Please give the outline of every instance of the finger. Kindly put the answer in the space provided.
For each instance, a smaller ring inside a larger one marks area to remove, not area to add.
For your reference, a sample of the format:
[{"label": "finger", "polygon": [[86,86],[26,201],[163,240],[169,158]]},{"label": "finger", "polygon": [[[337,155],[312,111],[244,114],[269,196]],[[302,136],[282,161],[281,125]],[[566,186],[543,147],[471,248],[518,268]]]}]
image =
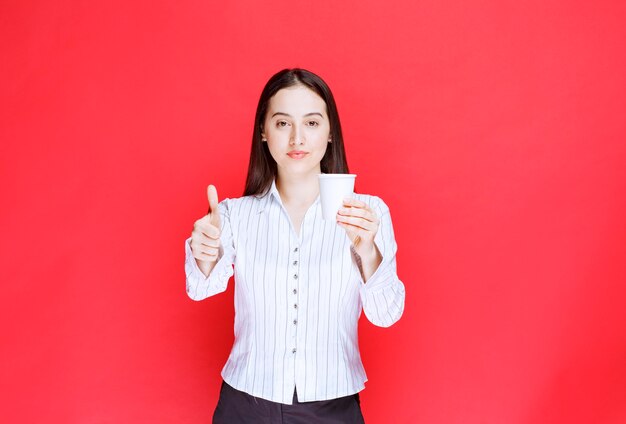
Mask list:
[{"label": "finger", "polygon": [[204,247],[203,245],[203,248],[199,250],[200,253],[207,256],[215,257],[218,255],[219,251],[219,249],[218,248],[210,247]]},{"label": "finger", "polygon": [[192,252],[194,256],[198,255],[202,253],[210,255],[214,255],[218,253],[219,251],[219,245],[217,246],[208,246],[204,244],[196,242],[197,243],[192,243],[191,248]]},{"label": "finger", "polygon": [[215,186],[210,184],[207,188],[207,196],[209,204],[209,205],[208,213],[215,212],[213,211],[218,212],[218,205],[219,203],[217,191]]},{"label": "finger", "polygon": [[377,224],[371,221],[358,217],[345,216],[341,215],[337,215],[337,221],[341,223],[347,224],[353,227],[359,228],[367,231],[374,232],[377,228]]},{"label": "finger", "polygon": [[200,245],[200,246],[196,244],[191,246],[192,254],[194,258],[204,261],[208,258],[217,258],[219,252],[219,248],[208,247]]},{"label": "finger", "polygon": [[205,239],[200,241],[200,245],[203,247],[218,248],[220,247],[220,240],[205,238]]},{"label": "finger", "polygon": [[338,210],[339,215],[348,216],[359,217],[367,220],[373,222],[377,222],[377,216],[371,210],[362,208],[352,207],[342,208]]},{"label": "finger", "polygon": [[214,240],[219,241],[220,237],[220,232],[216,227],[212,226],[209,227],[201,229],[201,233],[207,238],[211,240]]},{"label": "finger", "polygon": [[217,240],[221,237],[221,232],[219,228],[215,226],[210,223],[206,224],[207,223],[199,223],[194,227],[194,231],[196,231],[205,236],[211,239]]},{"label": "finger", "polygon": [[349,206],[361,208],[365,208],[369,209],[369,206],[365,203],[361,201],[351,197],[348,197],[344,198],[343,203],[344,205]]}]

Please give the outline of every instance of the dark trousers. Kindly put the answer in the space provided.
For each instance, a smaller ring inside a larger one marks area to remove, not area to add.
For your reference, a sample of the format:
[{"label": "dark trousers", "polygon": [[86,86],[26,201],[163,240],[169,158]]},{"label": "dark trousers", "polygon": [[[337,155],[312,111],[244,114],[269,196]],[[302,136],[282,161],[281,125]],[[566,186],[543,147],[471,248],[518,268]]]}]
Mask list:
[{"label": "dark trousers", "polygon": [[297,395],[294,391],[293,405],[287,405],[257,398],[238,390],[223,382],[220,392],[220,397],[213,418],[213,424],[254,424],[258,423],[267,424],[364,424],[364,420],[361,412],[359,395],[357,394],[330,400],[299,403],[297,399]]}]

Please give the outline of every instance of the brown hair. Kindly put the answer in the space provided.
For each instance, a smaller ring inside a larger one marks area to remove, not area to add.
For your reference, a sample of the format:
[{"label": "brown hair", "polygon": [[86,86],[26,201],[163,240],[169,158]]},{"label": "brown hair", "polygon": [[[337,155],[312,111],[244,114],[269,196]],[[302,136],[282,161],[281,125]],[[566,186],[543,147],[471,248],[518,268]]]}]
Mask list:
[{"label": "brown hair", "polygon": [[261,195],[267,192],[277,174],[277,165],[270,152],[267,143],[262,142],[262,133],[269,100],[281,89],[298,85],[305,86],[320,96],[325,102],[330,125],[330,137],[333,143],[329,143],[325,154],[320,163],[322,173],[349,173],[338,112],[331,90],[328,86],[320,77],[309,71],[298,68],[281,70],[271,77],[265,86],[261,94],[256,111],[249,164],[245,187],[244,195]]}]

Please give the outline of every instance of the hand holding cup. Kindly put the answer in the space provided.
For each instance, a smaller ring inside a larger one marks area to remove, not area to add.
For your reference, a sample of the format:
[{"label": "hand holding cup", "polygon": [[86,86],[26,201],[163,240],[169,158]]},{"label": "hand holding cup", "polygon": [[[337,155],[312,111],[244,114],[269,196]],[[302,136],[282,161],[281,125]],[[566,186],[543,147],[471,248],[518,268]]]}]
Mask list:
[{"label": "hand holding cup", "polygon": [[376,213],[366,203],[350,197],[344,199],[342,208],[339,209],[336,218],[339,225],[345,229],[350,240],[356,252],[364,256],[372,252],[375,247],[374,240],[379,227],[379,219]]}]

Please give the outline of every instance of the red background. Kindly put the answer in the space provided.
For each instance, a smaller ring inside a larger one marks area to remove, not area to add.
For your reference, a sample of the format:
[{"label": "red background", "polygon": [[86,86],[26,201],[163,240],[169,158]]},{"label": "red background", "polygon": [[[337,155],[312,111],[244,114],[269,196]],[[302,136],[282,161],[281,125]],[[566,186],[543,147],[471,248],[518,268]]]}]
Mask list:
[{"label": "red background", "polygon": [[265,81],[282,67],[305,66],[325,78],[335,93],[343,123],[351,171],[357,173],[359,191],[379,195],[390,205],[398,243],[398,271],[408,290],[404,317],[390,329],[376,328],[363,319],[360,328],[362,354],[370,380],[361,398],[367,423],[529,423],[625,423],[626,417],[626,7],[622,1],[366,1],[270,2],[3,0],[0,6],[0,173],[2,204],[0,211],[1,302],[0,419],[6,423],[208,423],[217,399],[221,370],[232,343],[233,290],[196,304],[185,296],[183,241],[207,208],[206,184],[216,184],[221,198],[239,196],[243,189],[256,102]]}]

